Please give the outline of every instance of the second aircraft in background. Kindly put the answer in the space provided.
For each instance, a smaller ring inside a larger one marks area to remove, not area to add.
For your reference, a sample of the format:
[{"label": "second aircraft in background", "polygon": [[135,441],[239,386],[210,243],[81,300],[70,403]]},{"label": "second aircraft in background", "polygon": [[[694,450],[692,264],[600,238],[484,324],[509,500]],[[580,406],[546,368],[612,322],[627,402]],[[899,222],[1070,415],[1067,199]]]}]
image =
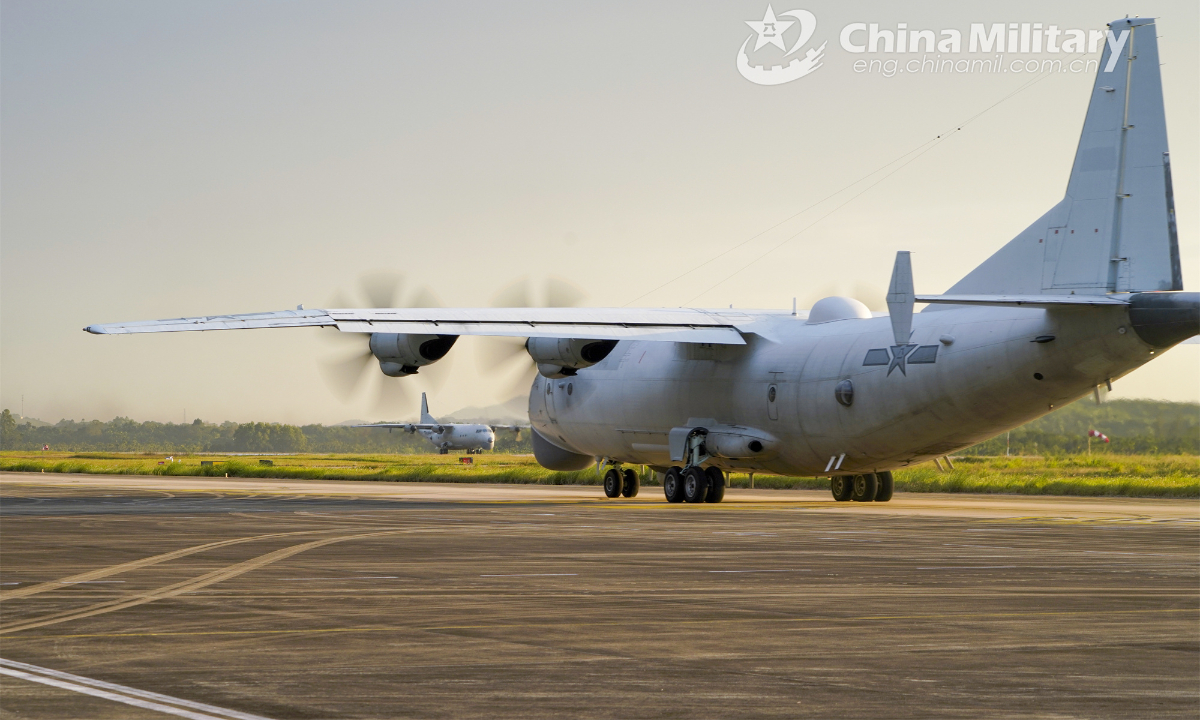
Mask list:
[{"label": "second aircraft in background", "polygon": [[441,454],[447,454],[451,451],[462,451],[468,454],[476,454],[493,449],[495,442],[495,429],[511,429],[519,432],[525,426],[452,423],[440,423],[429,412],[426,394],[422,392],[420,422],[416,423],[380,423],[357,425],[353,427],[367,427],[397,429],[402,429],[412,433],[418,432],[435,446]]}]

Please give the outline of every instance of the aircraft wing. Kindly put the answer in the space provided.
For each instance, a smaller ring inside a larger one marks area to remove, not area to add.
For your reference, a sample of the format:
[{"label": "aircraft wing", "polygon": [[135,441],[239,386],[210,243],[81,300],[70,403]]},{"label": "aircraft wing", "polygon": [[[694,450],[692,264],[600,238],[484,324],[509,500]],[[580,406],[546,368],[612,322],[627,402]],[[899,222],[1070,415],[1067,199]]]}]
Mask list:
[{"label": "aircraft wing", "polygon": [[124,334],[288,327],[336,327],[343,332],[505,336],[516,337],[565,337],[585,339],[623,339],[739,345],[746,344],[741,332],[755,332],[749,327],[763,318],[758,314],[681,308],[655,309],[633,308],[400,308],[396,309],[364,309],[294,310],[90,325],[83,329],[92,334]]},{"label": "aircraft wing", "polygon": [[442,424],[404,423],[373,423],[367,424],[350,425],[349,427],[362,428],[380,428],[401,429],[406,430],[411,432],[417,430],[434,430],[440,432],[445,428]]}]

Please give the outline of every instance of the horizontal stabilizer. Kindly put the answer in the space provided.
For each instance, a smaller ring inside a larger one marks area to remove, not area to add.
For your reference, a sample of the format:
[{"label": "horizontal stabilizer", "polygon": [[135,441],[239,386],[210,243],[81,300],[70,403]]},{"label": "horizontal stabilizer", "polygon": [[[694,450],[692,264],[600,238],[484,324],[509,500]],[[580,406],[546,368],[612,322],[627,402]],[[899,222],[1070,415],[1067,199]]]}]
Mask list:
[{"label": "horizontal stabilizer", "polygon": [[916,302],[961,305],[1012,306],[1046,307],[1067,306],[1124,306],[1130,304],[1125,300],[1116,297],[1097,295],[916,295]]}]

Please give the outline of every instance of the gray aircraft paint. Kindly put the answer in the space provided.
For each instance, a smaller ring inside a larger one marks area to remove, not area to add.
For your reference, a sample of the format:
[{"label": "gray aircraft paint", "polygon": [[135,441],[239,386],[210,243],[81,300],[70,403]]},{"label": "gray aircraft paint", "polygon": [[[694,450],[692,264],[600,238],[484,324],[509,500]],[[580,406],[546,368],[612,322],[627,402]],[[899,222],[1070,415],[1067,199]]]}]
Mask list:
[{"label": "gray aircraft paint", "polygon": [[[657,342],[622,341],[606,360],[570,379],[537,378],[530,393],[530,417],[537,432],[566,451],[661,467],[672,465],[667,440],[671,429],[697,421],[754,426],[784,440],[775,454],[751,461],[714,458],[708,462],[724,469],[824,475],[833,457],[842,457],[839,472],[884,470],[932,458],[975,444],[1081,397],[1151,360],[1156,352],[1131,326],[1128,306],[999,307],[932,304],[910,321],[894,311],[891,321],[846,311],[842,319],[810,325],[799,317],[764,317],[765,332],[749,337],[747,346],[715,349],[705,359]],[[1023,295],[1034,304],[1050,295],[1095,295],[1181,289],[1159,64],[1153,19],[1115,21],[1100,65],[1064,200],[950,289],[946,295]],[[911,260],[900,252],[888,299],[902,303],[914,290],[896,279]],[[854,401],[848,408],[835,399],[835,386],[848,379],[853,385]],[[910,329],[913,348],[897,358],[895,339]]]},{"label": "gray aircraft paint", "polygon": [[[1168,194],[1170,168],[1155,24],[1152,18],[1114,20],[1110,27],[1110,40],[1104,48],[1064,199],[954,286],[946,294],[1094,294],[1183,289],[1173,218],[1173,202]],[[1129,33],[1114,64],[1111,38]]]},{"label": "gray aircraft paint", "polygon": [[[725,435],[714,446],[741,448],[738,439],[756,438],[761,449],[752,457],[712,457],[705,462],[724,469],[815,475],[887,470],[958,450],[1033,419],[1117,379],[1200,330],[1200,295],[1181,291],[1154,21],[1124,18],[1111,24],[1110,42],[1101,60],[1065,199],[941,296],[915,294],[907,252],[898,253],[888,297],[891,316],[875,316],[849,298],[825,298],[807,312],[608,308],[445,308],[302,310],[88,326],[88,333],[112,334],[276,327],[335,326],[341,331],[619,340],[599,362],[558,367],[543,357],[528,399],[535,455],[546,468],[579,469],[596,460],[647,464],[660,469],[679,462],[679,440],[699,426]],[[913,302],[934,303],[913,315]]]}]

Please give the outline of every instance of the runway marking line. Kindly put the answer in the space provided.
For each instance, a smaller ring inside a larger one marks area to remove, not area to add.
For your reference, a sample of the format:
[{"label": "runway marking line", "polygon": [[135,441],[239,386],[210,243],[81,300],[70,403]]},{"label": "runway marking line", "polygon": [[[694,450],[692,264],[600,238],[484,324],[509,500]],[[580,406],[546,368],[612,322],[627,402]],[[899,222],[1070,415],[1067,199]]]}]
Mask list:
[{"label": "runway marking line", "polygon": [[101,578],[123,573],[213,549],[260,540],[298,535],[344,531],[346,528],[269,534],[231,539],[198,545],[113,566],[69,576],[58,580],[43,582],[18,589],[0,592],[0,602],[17,598],[24,597],[55,589],[64,584],[77,584],[93,582]]},{"label": "runway marking line", "polygon": [[0,659],[0,674],[22,679],[155,711],[195,720],[270,720],[261,716],[245,713],[93,679],[14,661]]},{"label": "runway marking line", "polygon": [[[628,621],[579,623],[518,623],[442,626],[386,626],[265,630],[174,631],[117,633],[93,633],[25,635],[8,639],[9,641],[22,640],[137,637],[220,636],[351,633],[356,632],[406,631],[419,632],[503,628],[601,626],[612,625],[628,626]],[[1022,612],[902,615],[879,615],[848,617],[780,618],[775,617],[721,618],[690,620],[670,620],[670,625],[689,625],[723,623],[780,622],[785,623],[838,623],[887,620],[916,620],[935,619],[943,621],[1014,617],[1077,616],[1099,615],[1104,617],[1126,615],[1177,613],[1200,613],[1200,608],[1166,608],[1162,609]]]},{"label": "runway marking line", "polygon": [[154,590],[135,594],[85,607],[81,609],[64,611],[25,621],[19,621],[11,625],[0,627],[0,634],[6,634],[106,613],[176,596],[202,588],[265,566],[311,549],[334,543],[358,539],[404,533],[408,531],[399,529],[316,540],[288,547],[186,580]]}]

